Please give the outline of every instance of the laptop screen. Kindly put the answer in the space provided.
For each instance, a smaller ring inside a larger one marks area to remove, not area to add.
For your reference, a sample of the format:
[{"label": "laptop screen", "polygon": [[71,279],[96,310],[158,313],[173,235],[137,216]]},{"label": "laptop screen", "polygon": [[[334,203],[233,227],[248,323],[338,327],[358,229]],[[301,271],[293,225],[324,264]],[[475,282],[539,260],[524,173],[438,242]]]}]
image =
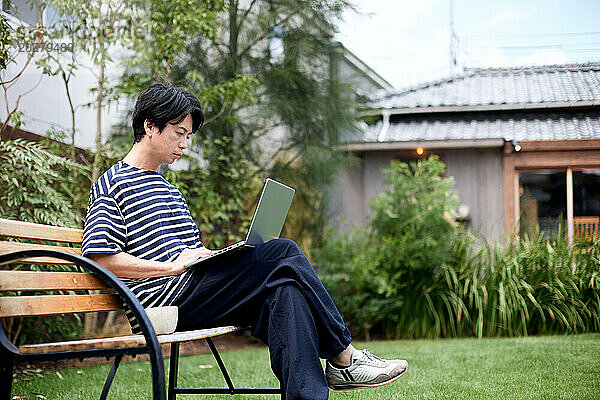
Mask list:
[{"label": "laptop screen", "polygon": [[260,198],[247,236],[246,243],[255,246],[275,238],[279,237],[287,216],[292,200],[294,196],[295,190],[274,180],[267,178]]}]

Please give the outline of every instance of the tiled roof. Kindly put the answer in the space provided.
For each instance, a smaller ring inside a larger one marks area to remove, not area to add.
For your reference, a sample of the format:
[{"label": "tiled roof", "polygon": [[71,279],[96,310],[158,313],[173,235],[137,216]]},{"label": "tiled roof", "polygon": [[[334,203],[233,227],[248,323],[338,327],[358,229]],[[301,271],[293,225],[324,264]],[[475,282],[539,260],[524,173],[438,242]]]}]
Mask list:
[{"label": "tiled roof", "polygon": [[[469,118],[458,118],[460,115],[423,115],[406,117],[391,123],[383,140],[389,142],[447,140],[470,140],[499,139],[523,141],[527,140],[540,141],[600,138],[600,112],[563,112],[546,113],[518,113],[489,115]],[[381,121],[363,131],[363,135],[359,142],[378,142],[383,123]]]},{"label": "tiled roof", "polygon": [[428,83],[409,89],[399,91],[373,98],[369,106],[374,109],[420,108],[452,106],[485,106],[489,105],[561,103],[600,101],[600,62],[593,63],[512,68],[482,69],[467,69],[463,75]]}]

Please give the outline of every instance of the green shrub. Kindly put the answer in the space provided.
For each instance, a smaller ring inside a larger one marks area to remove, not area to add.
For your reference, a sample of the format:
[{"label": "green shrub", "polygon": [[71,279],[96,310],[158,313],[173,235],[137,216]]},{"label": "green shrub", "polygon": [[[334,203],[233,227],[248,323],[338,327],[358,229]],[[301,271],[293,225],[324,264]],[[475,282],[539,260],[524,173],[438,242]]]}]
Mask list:
[{"label": "green shrub", "polygon": [[[81,228],[84,215],[83,198],[87,206],[87,196],[89,192],[89,168],[60,155],[58,148],[49,149],[45,144],[16,139],[0,142],[0,218],[77,228]],[[2,321],[8,336],[16,343],[34,343],[64,338],[75,338],[81,330],[81,323],[79,319],[60,316],[37,318],[7,318]],[[42,269],[61,270],[74,270],[74,266],[48,266],[11,264],[9,268],[38,270]]]},{"label": "green shrub", "polygon": [[338,236],[332,231],[327,236],[331,239],[324,242],[322,247],[313,249],[312,256],[324,284],[330,291],[346,322],[357,335],[367,335],[372,328],[378,324],[387,323],[386,316],[395,315],[400,308],[402,302],[400,298],[389,297],[385,296],[387,284],[377,272],[377,266],[372,262],[375,258],[374,249],[367,245],[368,235],[365,230],[355,230],[350,237]]},{"label": "green shrub", "polygon": [[319,266],[321,277],[355,334],[382,334],[388,337],[409,337],[510,336],[536,334],[596,332],[600,331],[600,242],[578,242],[571,246],[562,231],[550,240],[539,234],[509,240],[505,243],[488,243],[459,228],[449,217],[457,201],[451,191],[452,180],[443,177],[444,166],[436,157],[412,163],[393,162],[386,170],[388,190],[374,198],[371,204],[373,214],[367,227],[336,238],[314,252],[315,264]]},{"label": "green shrub", "polygon": [[389,190],[375,197],[370,204],[373,211],[367,230],[357,232],[347,237],[340,237],[317,251],[314,258],[323,271],[322,278],[341,307],[350,326],[358,333],[374,328],[388,337],[414,336],[423,337],[456,336],[463,331],[464,319],[469,317],[461,297],[456,295],[459,275],[452,265],[461,265],[452,261],[457,252],[451,251],[454,246],[460,245],[459,228],[451,216],[458,199],[452,191],[453,179],[444,177],[444,164],[435,157],[429,159],[410,163],[394,162],[384,170]]},{"label": "green shrub", "polygon": [[447,262],[452,242],[458,227],[451,216],[458,203],[457,195],[451,190],[454,183],[453,178],[443,178],[445,166],[436,156],[425,160],[408,163],[393,161],[389,167],[383,170],[386,175],[385,183],[390,189],[372,198],[370,205],[373,212],[368,226],[374,238],[371,245],[377,247],[380,258],[378,262],[386,274],[393,278],[398,274],[420,270],[431,271]]},{"label": "green shrub", "polygon": [[17,345],[28,344],[45,343],[60,340],[73,340],[78,339],[82,332],[82,323],[80,315],[74,314],[69,315],[56,315],[40,317],[22,318],[11,318],[11,324],[7,324],[5,332],[19,332],[14,339]]},{"label": "green shrub", "polygon": [[77,196],[69,178],[70,174],[65,174],[64,171],[72,171],[85,177],[89,174],[89,168],[53,153],[40,143],[31,142],[19,139],[4,141],[0,141],[0,196],[3,200],[0,207],[0,217],[25,221],[69,227],[81,228],[83,217],[73,206],[73,199]]}]

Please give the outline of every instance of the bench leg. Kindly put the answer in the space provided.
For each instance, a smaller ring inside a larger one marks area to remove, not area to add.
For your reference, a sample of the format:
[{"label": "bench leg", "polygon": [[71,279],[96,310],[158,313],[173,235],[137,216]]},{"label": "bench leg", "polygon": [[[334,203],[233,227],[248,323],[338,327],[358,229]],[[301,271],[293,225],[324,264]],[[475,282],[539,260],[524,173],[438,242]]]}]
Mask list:
[{"label": "bench leg", "polygon": [[234,390],[234,386],[223,362],[211,338],[206,338],[205,340],[209,346],[225,380],[230,391],[233,395]]},{"label": "bench leg", "polygon": [[177,386],[178,369],[179,357],[179,342],[174,342],[176,343],[171,343],[170,366],[169,378],[168,389],[168,400],[176,400],[176,395],[175,389]]},{"label": "bench leg", "polygon": [[121,355],[117,355],[114,361],[102,391],[101,395],[100,400],[106,400],[109,390],[121,361],[123,356]]},{"label": "bench leg", "polygon": [[253,395],[262,394],[278,394],[282,400],[286,400],[285,390],[282,384],[277,388],[235,388],[215,345],[210,337],[205,339],[210,348],[212,353],[227,384],[227,388],[177,388],[179,356],[179,343],[171,343],[170,369],[168,387],[168,400],[176,400],[176,394],[218,394],[222,395],[249,394]]},{"label": "bench leg", "polygon": [[11,394],[13,377],[14,361],[11,357],[6,357],[8,358],[0,363],[0,399],[5,400],[11,400]]}]

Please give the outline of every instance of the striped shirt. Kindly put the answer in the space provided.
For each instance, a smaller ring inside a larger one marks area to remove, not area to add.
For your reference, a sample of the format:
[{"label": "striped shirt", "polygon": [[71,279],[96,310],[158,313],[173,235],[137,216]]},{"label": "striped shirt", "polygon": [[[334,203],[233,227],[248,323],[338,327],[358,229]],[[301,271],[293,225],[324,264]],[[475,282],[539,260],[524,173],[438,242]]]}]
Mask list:
[{"label": "striped shirt", "polygon": [[[95,253],[112,254],[124,252],[142,259],[161,261],[174,261],[185,248],[197,248],[202,246],[197,227],[191,216],[186,202],[180,191],[174,186],[166,181],[158,172],[143,170],[120,161],[102,175],[92,186],[84,229],[82,252],[84,256]],[[170,306],[185,287],[191,276],[191,269],[180,275],[138,279],[120,278],[134,293],[144,307]]]}]

